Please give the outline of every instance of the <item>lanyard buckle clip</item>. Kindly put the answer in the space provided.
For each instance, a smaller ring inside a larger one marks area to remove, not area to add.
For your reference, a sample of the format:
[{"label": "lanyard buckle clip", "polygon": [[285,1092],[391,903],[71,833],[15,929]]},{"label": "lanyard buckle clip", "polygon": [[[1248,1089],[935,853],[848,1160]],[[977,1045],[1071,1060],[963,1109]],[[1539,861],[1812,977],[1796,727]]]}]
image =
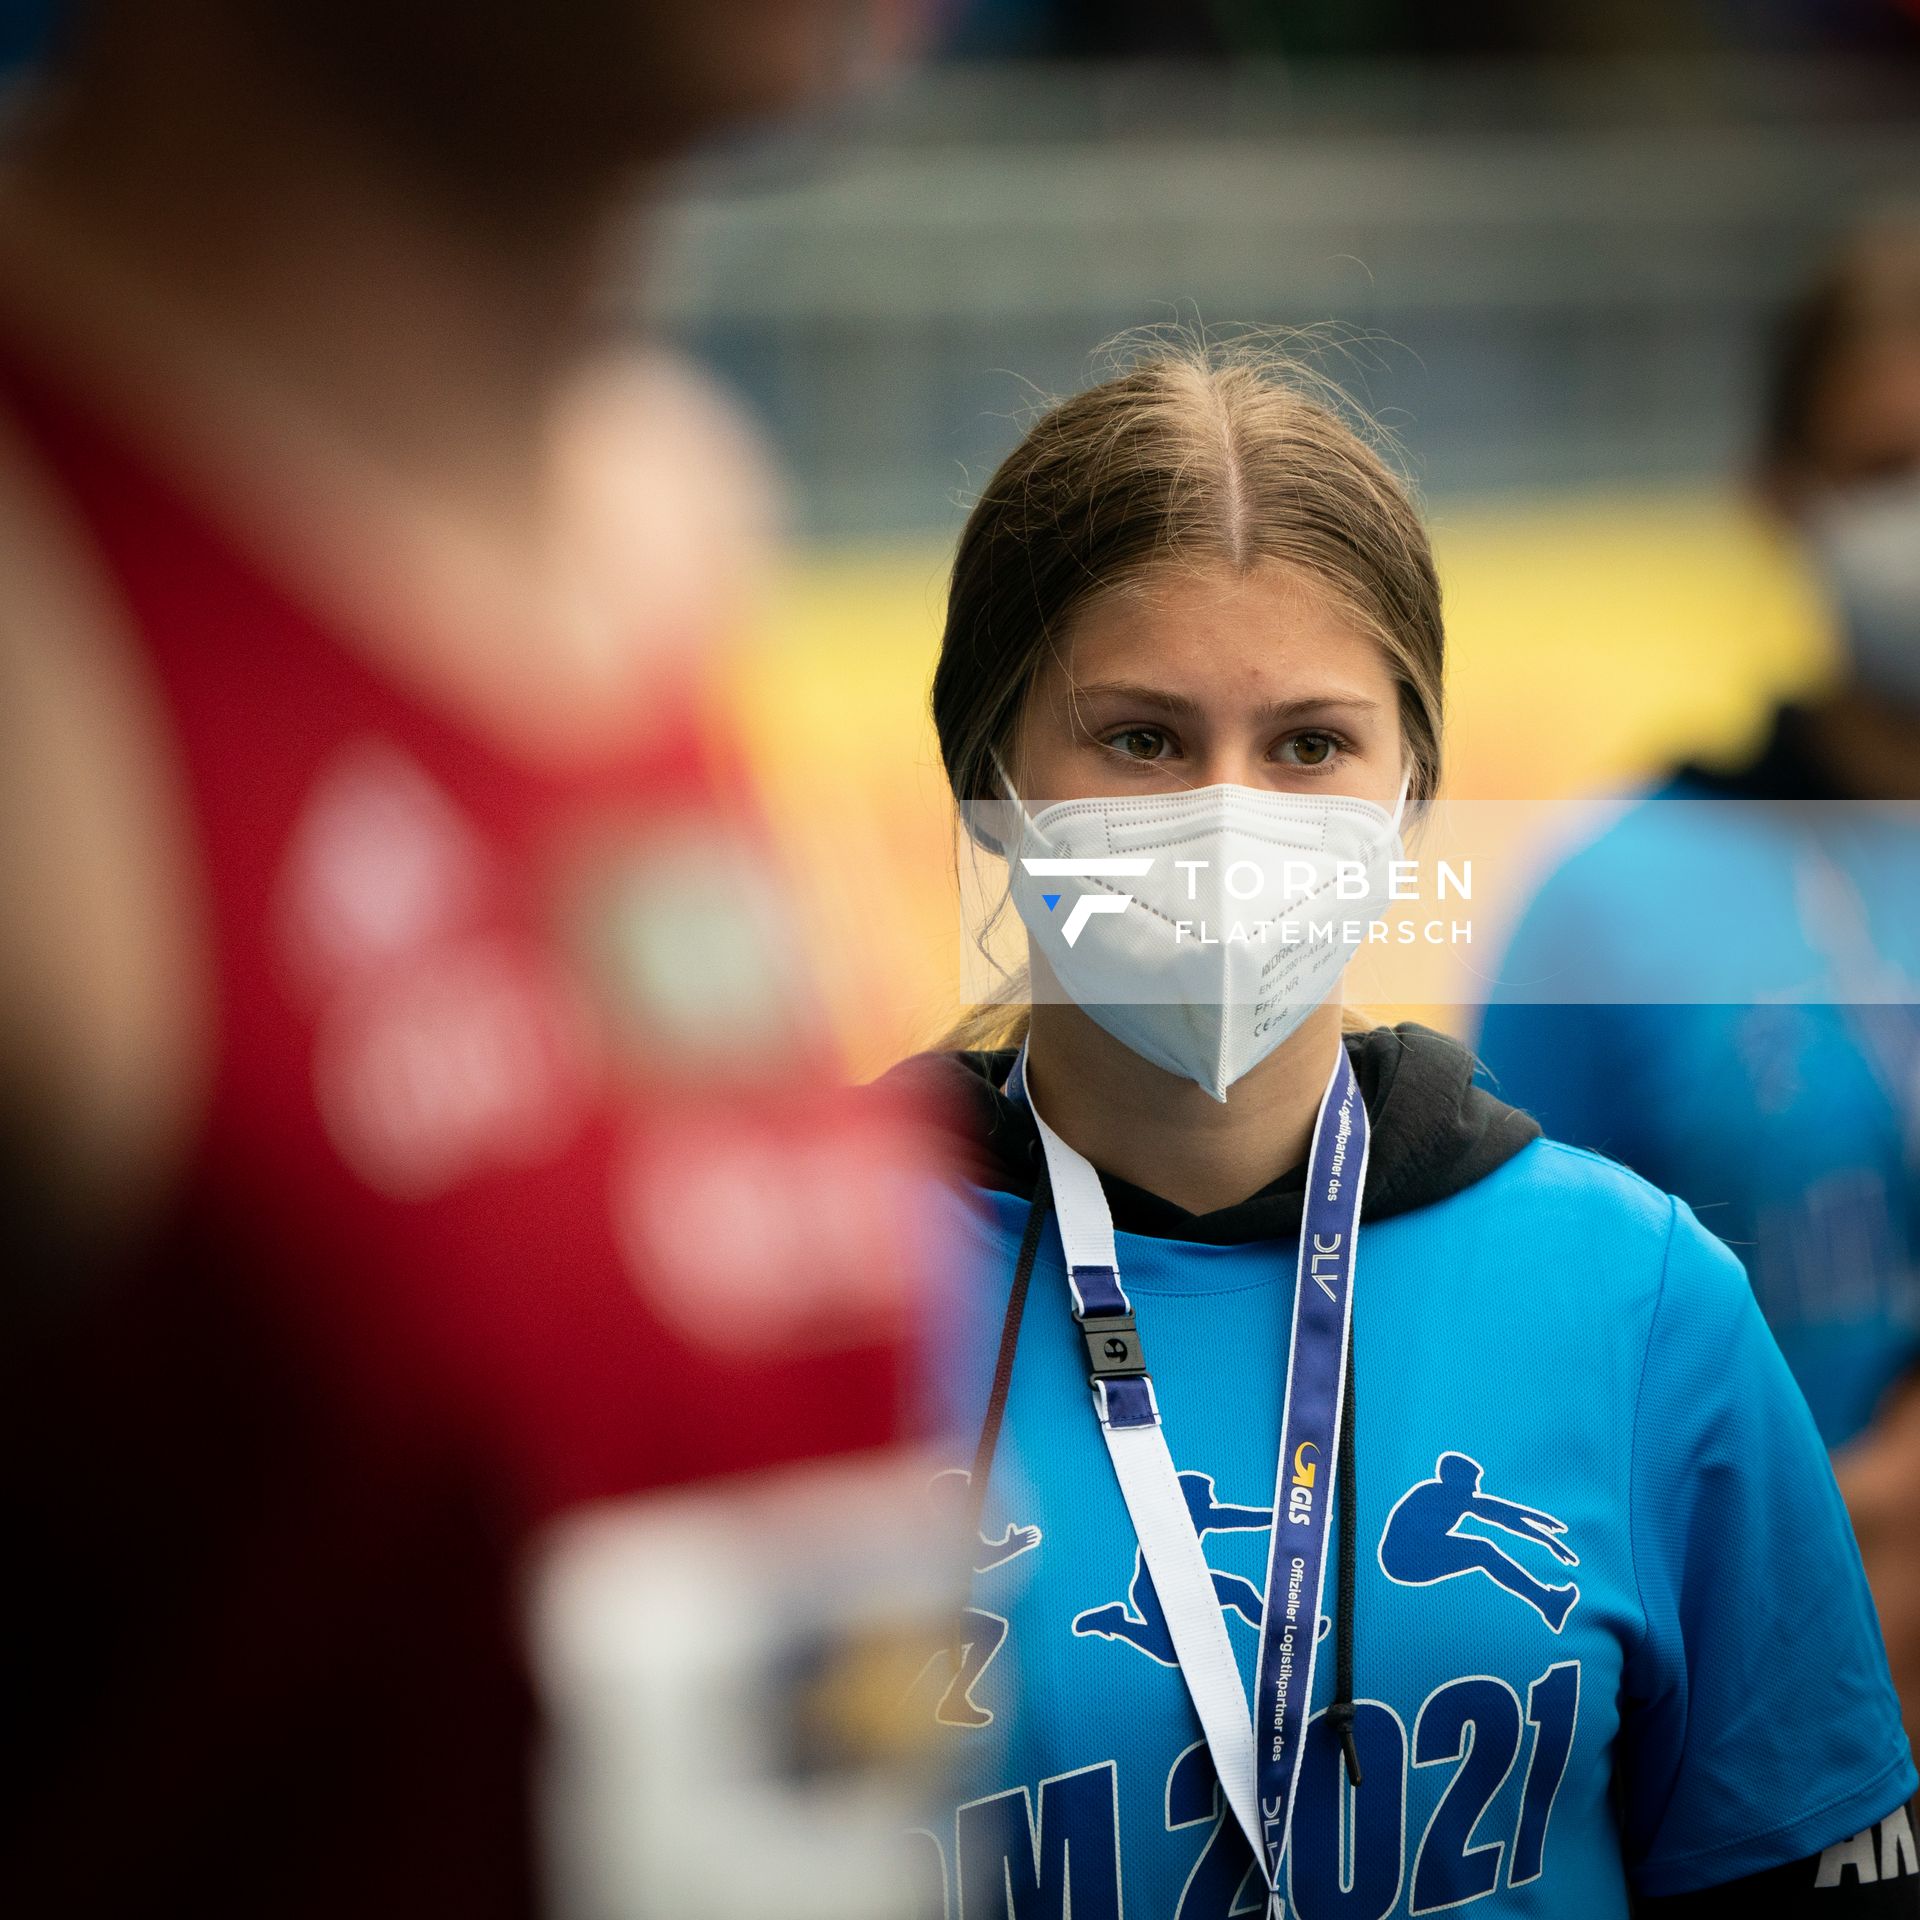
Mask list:
[{"label": "lanyard buckle clip", "polygon": [[1146,1371],[1141,1343],[1133,1313],[1089,1316],[1080,1320],[1093,1379],[1144,1375]]}]

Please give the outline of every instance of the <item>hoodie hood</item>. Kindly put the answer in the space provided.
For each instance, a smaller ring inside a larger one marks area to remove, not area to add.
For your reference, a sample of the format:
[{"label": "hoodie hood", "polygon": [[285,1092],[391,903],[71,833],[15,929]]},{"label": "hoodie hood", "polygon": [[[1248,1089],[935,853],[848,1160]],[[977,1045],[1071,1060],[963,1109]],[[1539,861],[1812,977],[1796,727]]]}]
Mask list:
[{"label": "hoodie hood", "polygon": [[[1373,1127],[1362,1219],[1374,1223],[1439,1202],[1485,1178],[1540,1135],[1538,1124],[1476,1083],[1477,1062],[1464,1047],[1431,1029],[1409,1023],[1348,1035],[1345,1041]],[[953,1161],[965,1179],[984,1188],[1030,1199],[1041,1163],[1041,1145],[1029,1111],[1001,1091],[1016,1055],[1011,1051],[923,1054],[903,1062],[884,1077],[885,1084],[918,1094],[944,1131]],[[1300,1228],[1305,1169],[1303,1163],[1234,1206],[1196,1215],[1136,1185],[1100,1175],[1117,1230],[1201,1244],[1227,1245],[1296,1237]]]}]

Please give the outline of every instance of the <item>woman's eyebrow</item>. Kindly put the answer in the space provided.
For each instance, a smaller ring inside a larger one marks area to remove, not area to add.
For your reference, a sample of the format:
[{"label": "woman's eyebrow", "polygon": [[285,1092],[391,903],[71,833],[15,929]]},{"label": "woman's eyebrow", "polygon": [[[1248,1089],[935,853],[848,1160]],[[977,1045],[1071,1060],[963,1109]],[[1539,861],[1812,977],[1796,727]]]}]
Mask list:
[{"label": "woman's eyebrow", "polygon": [[[1154,709],[1178,717],[1199,717],[1204,711],[1202,703],[1187,695],[1141,683],[1117,682],[1082,683],[1073,689],[1074,700],[1109,699]],[[1263,704],[1255,713],[1256,719],[1268,723],[1283,723],[1308,715],[1350,714],[1358,718],[1378,713],[1381,703],[1369,697],[1345,694],[1331,694]]]}]

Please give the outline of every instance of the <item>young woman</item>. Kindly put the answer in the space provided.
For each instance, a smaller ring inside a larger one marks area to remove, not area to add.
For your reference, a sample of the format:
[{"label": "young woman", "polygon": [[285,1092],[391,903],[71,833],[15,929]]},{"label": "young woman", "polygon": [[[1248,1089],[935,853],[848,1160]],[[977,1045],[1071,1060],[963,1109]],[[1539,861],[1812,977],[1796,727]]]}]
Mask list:
[{"label": "young woman", "polygon": [[1497,1914],[1708,1913],[1775,1895],[1814,1915],[1920,1911],[1908,1753],[1861,1569],[1819,1440],[1733,1258],[1680,1204],[1602,1158],[1543,1140],[1531,1121],[1474,1086],[1469,1056],[1422,1028],[1351,1030],[1335,991],[1348,931],[1381,901],[1400,826],[1438,786],[1444,628],[1428,541],[1401,486],[1337,416],[1259,360],[1159,351],[1044,416],[990,482],[961,539],[932,704],[948,777],[976,835],[1005,855],[1031,958],[1031,1010],[999,1044],[925,1056],[899,1071],[947,1086],[973,1170],[950,1216],[990,1322],[964,1379],[978,1543],[970,1601],[929,1705],[951,1732],[966,1789],[928,1850],[929,1909],[964,1920],[1218,1920],[1264,1912],[1363,1920],[1475,1905]]}]

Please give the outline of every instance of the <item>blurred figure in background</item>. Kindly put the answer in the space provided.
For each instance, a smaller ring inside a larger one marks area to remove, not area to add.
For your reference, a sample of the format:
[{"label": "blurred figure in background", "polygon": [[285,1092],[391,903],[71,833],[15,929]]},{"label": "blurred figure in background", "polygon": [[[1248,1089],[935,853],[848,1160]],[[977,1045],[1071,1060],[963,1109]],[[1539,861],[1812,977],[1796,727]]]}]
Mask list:
[{"label": "blurred figure in background", "polygon": [[[1546,1005],[1510,998],[1487,1009],[1479,1046],[1500,1090],[1560,1138],[1592,1146],[1686,1197],[1743,1258],[1766,1314],[1832,1448],[1877,1598],[1910,1729],[1920,1726],[1920,1004],[1920,836],[1913,815],[1793,803],[1920,800],[1920,224],[1894,221],[1864,229],[1832,260],[1782,323],[1766,398],[1761,479],[1765,503],[1804,544],[1830,599],[1843,648],[1839,680],[1810,704],[1782,708],[1750,763],[1728,771],[1689,766],[1545,882],[1498,973],[1511,994],[1575,976],[1617,997],[1615,1004]],[[1630,1004],[1666,994],[1710,1002],[1730,963],[1744,984],[1722,1004]],[[1666,902],[1693,899],[1693,921],[1663,922]],[[1687,799],[1750,802],[1734,809],[1660,806]]]},{"label": "blurred figure in background", "polygon": [[[0,1443],[8,1542],[0,1908],[13,1915],[522,1915],[534,1906],[530,1659],[521,1592],[547,1590],[542,1525],[594,1502],[811,1457],[883,1458],[906,1419],[909,1140],[895,1113],[839,1104],[732,750],[712,725],[711,654],[738,621],[765,535],[767,484],[749,440],[690,373],[596,339],[602,268],[639,181],[701,134],[816,93],[843,74],[863,24],[838,0],[450,9],[422,0],[92,0],[73,9],[0,184],[0,859],[0,1104],[7,1287],[0,1330]],[[731,1619],[745,1600],[722,1583],[703,1612]],[[697,1751],[675,1749],[675,1777],[713,1777]]]}]

